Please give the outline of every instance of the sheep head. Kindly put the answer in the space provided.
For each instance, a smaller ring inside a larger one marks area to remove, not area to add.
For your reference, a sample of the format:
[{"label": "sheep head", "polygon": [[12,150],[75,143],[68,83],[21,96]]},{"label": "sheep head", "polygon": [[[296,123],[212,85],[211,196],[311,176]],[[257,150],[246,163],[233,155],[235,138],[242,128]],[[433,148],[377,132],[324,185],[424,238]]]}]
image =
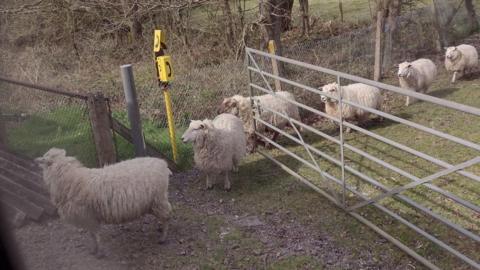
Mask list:
[{"label": "sheep head", "polygon": [[451,60],[449,61],[454,61],[460,57],[461,56],[461,52],[455,47],[448,47],[444,49],[446,49],[446,53],[445,55],[446,59]]},{"label": "sheep head", "polygon": [[45,169],[52,165],[54,162],[60,158],[65,158],[66,156],[66,151],[62,149],[56,148],[52,148],[49,150],[41,157],[36,158],[35,161],[42,169]]},{"label": "sheep head", "polygon": [[211,120],[206,119],[202,121],[200,120],[192,120],[190,124],[188,129],[185,131],[181,138],[184,143],[188,143],[191,142],[195,144],[200,143],[198,144],[203,145],[205,138],[209,131],[209,129],[213,128],[213,124],[212,124]]},{"label": "sheep head", "polygon": [[232,115],[238,116],[239,114],[239,105],[238,98],[236,98],[240,96],[232,96],[234,97],[225,98],[217,111],[218,114],[227,113],[234,114]]},{"label": "sheep head", "polygon": [[411,77],[413,73],[413,69],[411,63],[409,62],[403,62],[398,65],[398,77],[401,78],[407,78]]},{"label": "sheep head", "polygon": [[[322,88],[322,92],[329,94],[331,96],[338,97],[339,87],[340,86],[336,83],[329,83],[331,84],[324,85]],[[325,103],[328,102],[338,102],[338,100],[332,98],[326,97],[328,96],[321,95],[321,101]]]}]

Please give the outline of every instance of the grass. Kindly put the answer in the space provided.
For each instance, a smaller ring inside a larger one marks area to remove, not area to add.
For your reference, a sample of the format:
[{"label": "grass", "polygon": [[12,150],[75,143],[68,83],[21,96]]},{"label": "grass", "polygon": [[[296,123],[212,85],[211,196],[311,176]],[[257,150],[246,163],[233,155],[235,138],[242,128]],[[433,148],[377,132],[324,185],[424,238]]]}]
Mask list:
[{"label": "grass", "polygon": [[[480,118],[423,102],[417,103],[409,107],[403,107],[403,98],[394,97],[390,104],[390,113],[401,117],[476,143],[480,143]],[[452,164],[457,164],[478,156],[479,152],[428,134],[387,120],[368,127],[370,131]],[[357,211],[380,227],[393,235],[422,255],[432,260],[442,268],[449,269],[462,269],[458,260],[441,249],[398,222],[387,217],[375,208],[368,206]],[[440,167],[357,132],[346,135],[346,143],[358,148],[414,175],[420,179],[443,169]],[[406,205],[396,200],[389,199],[381,201],[381,205],[385,206],[445,242],[450,244],[474,260],[479,261],[478,244]],[[423,186],[402,193],[422,205],[475,233],[480,234],[480,224],[477,213],[458,204]],[[480,108],[480,80],[462,81],[453,88],[448,86],[448,77],[442,76],[430,90],[431,95]],[[345,153],[346,164],[389,187],[396,187],[406,185],[410,180],[348,150]],[[479,184],[454,173],[433,181],[432,183],[476,205],[480,205]],[[315,171],[291,158],[286,159],[282,151],[271,149],[270,154],[283,159],[284,163],[322,188],[329,188]],[[338,159],[339,159],[339,146],[312,134],[306,134],[306,140],[318,149]],[[341,180],[341,171],[339,167],[322,159],[315,159],[323,170]],[[310,157],[301,146],[297,146],[287,138],[283,138],[282,144],[299,156],[312,163]],[[383,193],[367,183],[359,185],[359,191],[370,198]],[[299,200],[294,203],[291,208],[299,212],[300,216],[310,213],[307,201]],[[319,129],[338,137],[338,129],[330,125],[324,125]],[[355,186],[358,180],[354,175],[346,173],[347,184]],[[352,205],[361,200],[353,196],[347,196],[347,204]],[[480,176],[480,164],[466,169]],[[346,229],[358,235],[360,226],[356,225]],[[356,224],[346,218],[346,224]]]},{"label": "grass", "polygon": [[43,155],[46,151],[52,147],[57,147],[66,149],[67,153],[76,157],[87,166],[96,166],[95,147],[93,141],[88,115],[84,108],[75,105],[68,107],[61,107],[48,112],[44,112],[29,116],[24,122],[12,123],[8,126],[7,133],[9,147],[13,150],[33,158]]},{"label": "grass", "polygon": [[[150,144],[161,153],[173,160],[172,148],[170,141],[168,128],[161,125],[156,121],[148,119],[142,119],[142,130],[143,130],[146,142]],[[178,158],[177,162],[179,169],[183,170],[191,167],[192,163],[193,150],[191,145],[184,144],[181,140],[181,136],[186,129],[183,127],[178,127],[175,129]],[[127,145],[127,142],[122,139],[116,143],[119,143],[119,159],[129,158],[133,157],[133,148],[131,145]],[[129,126],[128,116],[127,116],[126,112],[120,112],[118,111],[113,113],[113,117],[115,118],[127,126]]]}]

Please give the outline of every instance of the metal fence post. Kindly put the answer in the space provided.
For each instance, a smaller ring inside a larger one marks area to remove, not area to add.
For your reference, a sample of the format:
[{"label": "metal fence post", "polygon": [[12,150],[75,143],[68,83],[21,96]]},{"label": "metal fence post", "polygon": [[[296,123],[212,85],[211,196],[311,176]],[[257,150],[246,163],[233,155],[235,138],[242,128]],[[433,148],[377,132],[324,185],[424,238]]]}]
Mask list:
[{"label": "metal fence post", "polygon": [[340,129],[340,147],[341,169],[341,174],[343,186],[342,189],[342,204],[345,208],[346,206],[346,188],[345,171],[344,150],[344,146],[343,125],[343,91],[341,85],[340,77],[338,75],[337,78],[337,82],[339,90],[339,100],[340,120],[340,124],[339,122]]},{"label": "metal fence post", "polygon": [[145,156],[146,154],[145,142],[143,137],[141,121],[134,81],[132,65],[130,64],[120,66],[122,80],[125,96],[127,106],[128,116],[130,124],[131,130],[131,134],[133,141],[135,153],[136,156]]},{"label": "metal fence post", "polygon": [[93,136],[96,148],[97,156],[97,162],[100,167],[103,167],[105,165],[115,163],[116,159],[115,145],[114,144],[109,111],[108,104],[108,100],[100,93],[89,95],[87,101],[89,112],[90,121],[91,123]]}]

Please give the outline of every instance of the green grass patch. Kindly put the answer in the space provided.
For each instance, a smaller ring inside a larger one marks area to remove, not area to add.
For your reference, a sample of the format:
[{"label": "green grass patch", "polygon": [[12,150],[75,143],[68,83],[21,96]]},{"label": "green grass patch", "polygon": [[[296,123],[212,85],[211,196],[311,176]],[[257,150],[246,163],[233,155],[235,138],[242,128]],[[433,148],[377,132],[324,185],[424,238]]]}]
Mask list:
[{"label": "green grass patch", "polygon": [[25,121],[8,124],[7,134],[9,147],[13,150],[33,158],[42,155],[52,147],[64,148],[68,154],[76,157],[87,166],[92,167],[96,165],[96,155],[88,114],[82,106],[70,106],[57,108],[49,112],[42,112],[29,116]]},{"label": "green grass patch", "polygon": [[[390,113],[406,119],[476,143],[480,143],[480,118],[425,102],[420,102],[408,107],[404,107],[404,97],[395,96],[389,107]],[[477,151],[404,125],[386,120],[382,122],[372,123],[367,129],[375,133],[452,164],[461,163],[479,155]],[[369,206],[358,210],[361,214],[421,254],[445,269],[459,269],[462,264],[454,257],[405,226],[387,216],[374,207]],[[345,142],[420,178],[436,173],[443,168],[358,132],[353,132],[345,136]],[[402,202],[392,199],[385,199],[381,204],[443,241],[451,245],[476,261],[480,260],[478,252],[478,244]],[[480,224],[477,213],[423,186],[401,193],[421,204],[434,212],[475,233],[480,234]],[[269,188],[270,194],[262,194],[268,202],[261,206],[276,211],[283,206],[271,203],[279,199],[301,218],[308,223],[307,215],[312,215],[310,196],[304,195],[303,199],[295,198],[290,199],[283,194],[275,194],[276,189],[281,192],[293,177],[285,176],[274,184],[258,179],[253,185],[244,188],[253,196]],[[428,94],[476,107],[480,107],[480,80],[461,81],[454,87],[449,87],[447,75],[439,78]],[[390,188],[402,186],[412,181],[390,170],[351,151],[345,150],[346,164]],[[480,205],[480,188],[479,183],[456,174],[451,174],[430,182],[476,205]],[[341,190],[339,186],[328,185],[314,170],[287,156],[279,150],[269,150],[269,153],[316,185],[333,193],[341,199]],[[341,235],[342,231],[355,235],[356,244],[360,245],[369,240],[365,238],[365,227],[342,215],[334,214],[338,218],[337,222],[322,222],[322,228],[339,232],[338,239],[347,240]],[[248,170],[248,175],[272,173],[265,181],[279,178],[277,170],[258,160],[263,158],[255,154],[249,160],[240,171]],[[339,146],[308,132],[303,139],[334,158],[341,159]],[[302,147],[284,137],[280,143],[299,156],[313,164],[311,158]],[[341,180],[341,172],[340,168],[324,159],[315,158],[321,169]],[[360,180],[357,191],[371,198],[384,192]],[[338,138],[338,128],[324,123],[319,129]],[[347,184],[356,187],[359,179],[352,174],[346,173]],[[361,200],[351,194],[346,198],[349,205],[353,205]],[[466,169],[480,176],[480,165]],[[308,194],[306,190],[302,190],[303,194]],[[380,249],[374,253],[381,253]],[[256,206],[264,203],[258,202]]]},{"label": "green grass patch", "polygon": [[[166,156],[170,159],[173,160],[172,146],[170,142],[169,132],[168,128],[164,126],[159,122],[148,119],[142,119],[142,128],[146,142],[153,146],[158,151]],[[193,161],[193,150],[191,144],[184,144],[181,140],[181,136],[186,128],[182,127],[176,127],[175,134],[178,158],[177,163],[179,169],[184,170],[192,167]],[[134,155],[133,146],[129,144],[123,139],[117,139],[117,146],[119,154],[119,158],[122,159],[132,158]],[[128,117],[126,112],[114,112],[113,117],[128,127],[129,127]]]}]

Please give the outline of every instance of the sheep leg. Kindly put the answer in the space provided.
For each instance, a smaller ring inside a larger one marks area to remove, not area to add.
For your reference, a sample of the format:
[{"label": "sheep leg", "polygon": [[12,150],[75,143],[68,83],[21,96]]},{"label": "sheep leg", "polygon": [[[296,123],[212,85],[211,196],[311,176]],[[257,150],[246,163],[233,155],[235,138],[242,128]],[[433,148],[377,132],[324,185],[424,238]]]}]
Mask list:
[{"label": "sheep leg", "polygon": [[453,85],[456,81],[456,77],[457,78],[458,71],[455,71],[453,74],[451,82]]},{"label": "sheep leg", "polygon": [[225,173],[225,178],[224,187],[225,191],[230,191],[231,189],[231,183],[229,177],[229,173],[227,170]]},{"label": "sheep leg", "polygon": [[100,244],[100,236],[98,230],[94,230],[96,231],[90,231],[90,235],[92,240],[91,253],[92,254],[96,256],[97,258],[101,258],[105,256],[104,255],[103,251],[99,248]]},{"label": "sheep leg", "polygon": [[172,209],[167,197],[168,196],[164,196],[164,198],[160,199],[161,200],[155,202],[155,206],[152,209],[153,214],[156,216],[159,221],[159,230],[161,233],[159,243],[164,243],[166,240],[169,224],[168,222],[170,218],[170,214]]},{"label": "sheep leg", "polygon": [[213,187],[213,183],[211,177],[211,175],[210,174],[206,174],[206,189],[212,189]]},{"label": "sheep leg", "polygon": [[408,106],[416,102],[417,100],[416,98],[409,96],[407,96],[406,99],[406,104],[404,105]]}]

